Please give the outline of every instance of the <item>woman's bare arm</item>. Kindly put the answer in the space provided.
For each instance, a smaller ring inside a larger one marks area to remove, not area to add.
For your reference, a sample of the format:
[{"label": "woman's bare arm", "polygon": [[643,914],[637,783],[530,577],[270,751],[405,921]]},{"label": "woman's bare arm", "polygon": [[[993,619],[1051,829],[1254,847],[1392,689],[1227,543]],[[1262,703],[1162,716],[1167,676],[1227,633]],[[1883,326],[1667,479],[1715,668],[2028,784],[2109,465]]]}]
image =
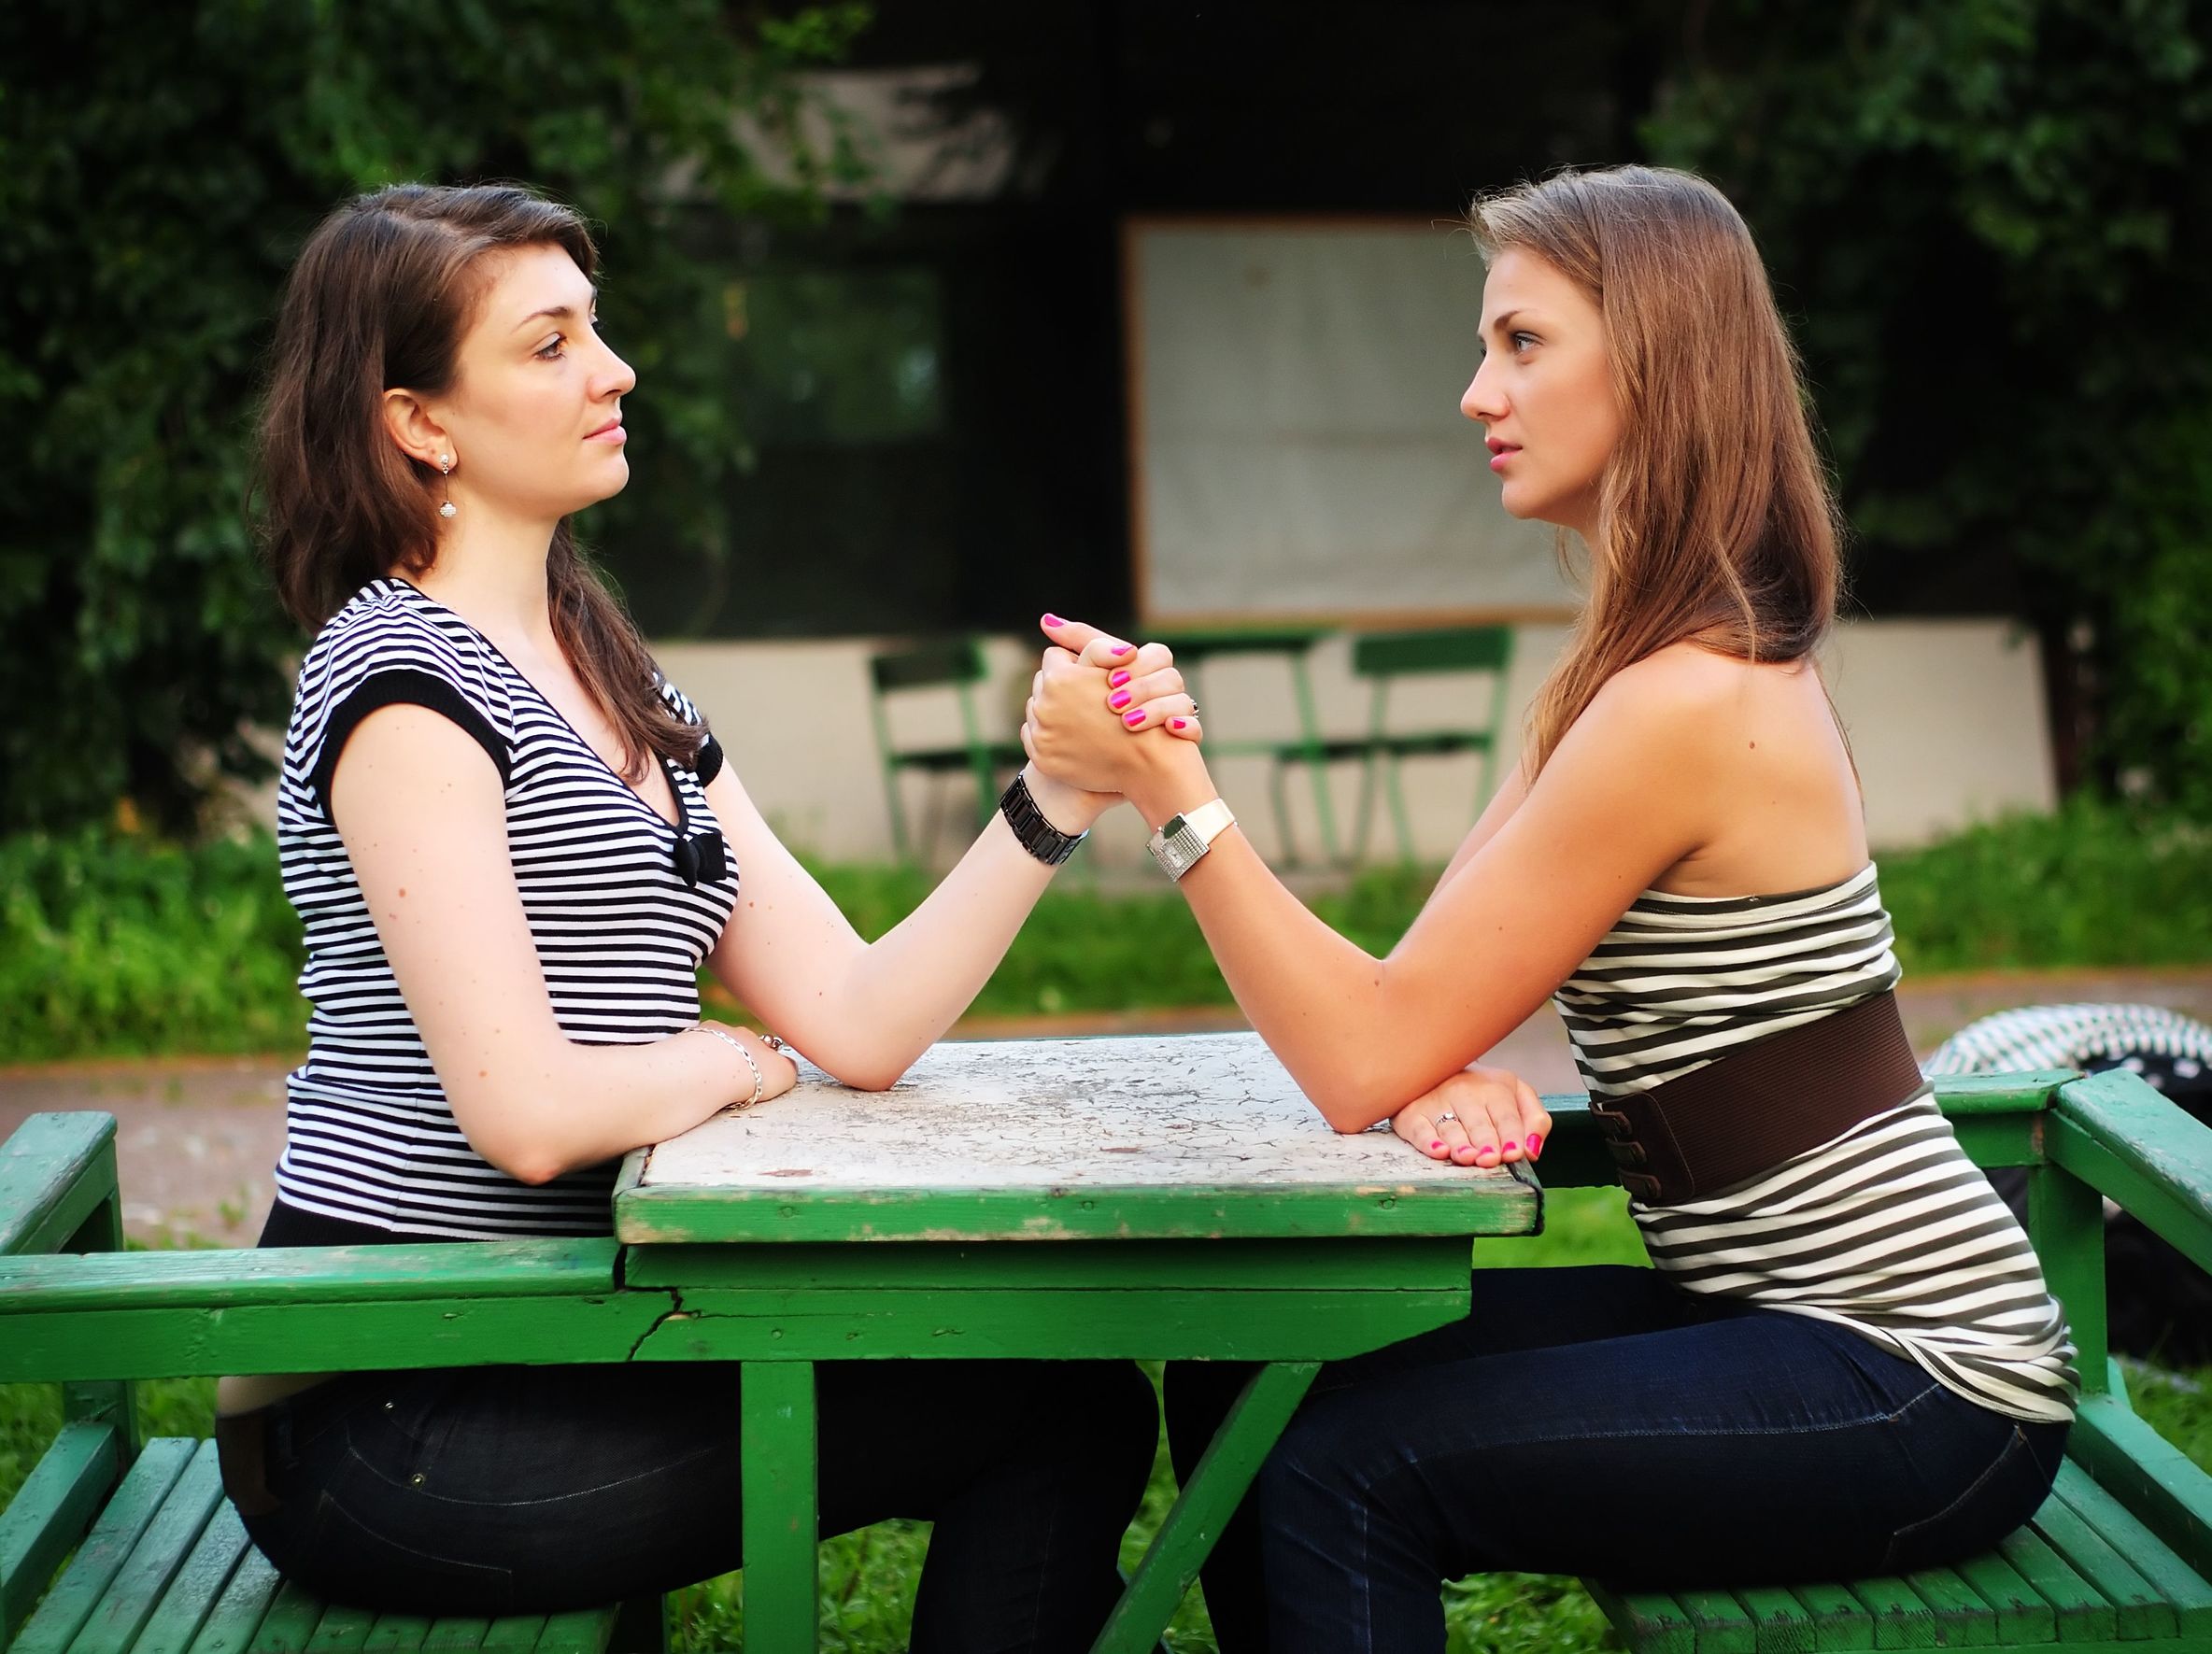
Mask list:
[{"label": "woman's bare arm", "polygon": [[[680,1133],[754,1091],[753,1070],[725,1040],[701,1031],[636,1045],[583,1045],[567,1038],[555,1015],[510,862],[501,777],[475,739],[438,713],[402,703],[371,713],[347,739],[330,786],[333,815],[405,1001],[464,1136],[489,1163],[525,1183],[537,1183]],[[751,1052],[771,1094],[788,1088],[792,1065],[744,1033],[734,1034]]]},{"label": "woman's bare arm", "polygon": [[[888,1087],[950,1026],[985,983],[1055,872],[1027,852],[997,812],[964,857],[913,912],[872,944],[863,941],[816,883],[775,836],[728,764],[706,791],[732,847],[742,877],[738,909],[709,960],[719,981],[780,1035],[841,1081],[868,1090]],[[1128,645],[1099,633],[1092,639],[1092,657],[1099,666],[1097,710],[1124,745],[1196,747],[1198,731],[1170,651],[1158,644]],[[1033,765],[1024,771],[1035,801],[1049,820],[1070,833],[1085,829],[1118,799],[1078,790],[1040,775]],[[1170,715],[1185,716],[1179,733],[1163,727]],[[1131,730],[1123,720],[1138,713],[1141,727]]]},{"label": "woman's bare arm", "polygon": [[[772,831],[728,764],[706,790],[731,846],[741,880],[737,910],[709,959],[717,979],[771,1027],[840,1081],[863,1089],[887,1088],[940,1037],[981,990],[1056,870],[1030,855],[997,813],[964,857],[913,912],[872,944],[863,940],[825,892]],[[1086,828],[1105,803],[1038,778],[1032,786],[1041,809],[1065,829]]]},{"label": "woman's bare arm", "polygon": [[[1280,884],[1240,831],[1229,829],[1180,884],[1240,1006],[1333,1126],[1356,1131],[1388,1116],[1479,1058],[1545,1000],[1642,890],[1704,841],[1709,831],[1712,687],[1696,674],[1632,669],[1615,680],[1569,731],[1537,783],[1460,858],[1397,947],[1380,960],[1331,930]],[[1088,672],[1064,665],[1048,671],[1034,749],[1046,770],[1095,785],[1120,785],[1154,826],[1216,795],[1201,756],[1188,747],[1151,748],[1134,756],[1107,744],[1087,714]]]}]

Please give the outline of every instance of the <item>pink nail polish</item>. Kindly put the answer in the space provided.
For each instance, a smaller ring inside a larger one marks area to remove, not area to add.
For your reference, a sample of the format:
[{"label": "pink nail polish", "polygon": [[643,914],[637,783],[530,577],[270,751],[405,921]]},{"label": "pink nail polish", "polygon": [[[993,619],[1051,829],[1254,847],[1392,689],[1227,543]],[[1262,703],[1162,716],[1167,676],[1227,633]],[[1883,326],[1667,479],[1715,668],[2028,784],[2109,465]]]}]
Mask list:
[{"label": "pink nail polish", "polygon": [[1509,1152],[1514,1150],[1519,1146],[1517,1140],[1509,1140],[1502,1145],[1501,1152]]},{"label": "pink nail polish", "polygon": [[1110,687],[1119,688],[1130,681],[1131,673],[1125,669],[1116,671],[1111,675],[1109,680]]},{"label": "pink nail polish", "polygon": [[1042,623],[1047,627],[1056,629],[1066,624],[1060,617],[1048,614],[1042,617]]},{"label": "pink nail polish", "polygon": [[1170,722],[1170,727],[1175,729],[1180,730],[1185,728],[1185,720],[1181,718],[1172,718]]},{"label": "pink nail polish", "polygon": [[1527,1152],[1531,1159],[1537,1158],[1540,1153],[1541,1144],[1543,1140],[1540,1135],[1531,1135],[1526,1143]]},{"label": "pink nail polish", "polygon": [[1133,697],[1125,689],[1110,698],[1110,706],[1115,710],[1119,710],[1128,705]]},{"label": "pink nail polish", "polygon": [[1117,657],[1131,653],[1132,646],[1125,643],[1114,646],[1110,652]]},{"label": "pink nail polish", "polygon": [[1142,722],[1145,714],[1141,708],[1127,714],[1124,718],[1125,724],[1130,727],[1135,727]]},{"label": "pink nail polish", "polygon": [[1444,1145],[1440,1139],[1432,1141],[1430,1147],[1432,1151],[1443,1149]]}]

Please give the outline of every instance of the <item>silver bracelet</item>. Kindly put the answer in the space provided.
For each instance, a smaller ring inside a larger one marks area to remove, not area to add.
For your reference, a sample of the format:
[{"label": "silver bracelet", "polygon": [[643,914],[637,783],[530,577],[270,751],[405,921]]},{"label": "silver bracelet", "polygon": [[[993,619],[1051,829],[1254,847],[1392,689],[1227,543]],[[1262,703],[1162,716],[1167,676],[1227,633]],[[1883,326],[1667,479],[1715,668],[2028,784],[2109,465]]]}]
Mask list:
[{"label": "silver bracelet", "polygon": [[743,1103],[735,1105],[740,1110],[750,1108],[760,1101],[765,1090],[764,1079],[759,1065],[751,1053],[739,1039],[716,1026],[703,1020],[697,1025],[698,1030],[705,1032],[728,1044],[743,1057],[753,1075],[754,1088],[751,1096]]}]

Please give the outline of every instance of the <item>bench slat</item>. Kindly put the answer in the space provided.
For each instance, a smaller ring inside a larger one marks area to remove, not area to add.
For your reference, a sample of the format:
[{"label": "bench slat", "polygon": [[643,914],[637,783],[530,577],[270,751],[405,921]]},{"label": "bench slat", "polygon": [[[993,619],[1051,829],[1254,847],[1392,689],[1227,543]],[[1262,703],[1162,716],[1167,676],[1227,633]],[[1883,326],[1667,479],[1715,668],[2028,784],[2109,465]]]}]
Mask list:
[{"label": "bench slat", "polygon": [[214,1441],[193,1443],[191,1458],[72,1644],[71,1654],[128,1654],[164,1594],[176,1572],[194,1548],[222,1495]]},{"label": "bench slat", "polygon": [[1758,1654],[1816,1654],[1813,1626],[1796,1599],[1787,1589],[1768,1587],[1741,1590],[1736,1595],[1753,1622]]},{"label": "bench slat", "polygon": [[2035,1532],[2023,1528],[2000,1542],[1999,1552],[2049,1605],[2055,1614],[2058,1641],[2064,1642],[2111,1639],[2117,1635],[2117,1615],[2109,1603],[2076,1573]]},{"label": "bench slat", "polygon": [[363,1646],[363,1654],[417,1654],[428,1634],[432,1622],[429,1617],[388,1614],[379,1616]]},{"label": "bench slat", "polygon": [[0,1646],[5,1646],[29,1616],[63,1560],[81,1540],[121,1472],[119,1434],[111,1423],[84,1421],[65,1423],[0,1517]]},{"label": "bench slat", "polygon": [[2136,1569],[2176,1610],[2180,1634],[2191,1636],[2212,1633],[2212,1586],[2071,1459],[2062,1465],[2055,1490],[2064,1502]]},{"label": "bench slat", "polygon": [[1794,1592],[1812,1621],[1816,1649],[1825,1654],[1830,1650],[1865,1650],[1876,1647],[1874,1617],[1848,1588],[1839,1584],[1816,1583],[1794,1587]]},{"label": "bench slat", "polygon": [[307,1644],[306,1654],[357,1654],[363,1647],[376,1621],[377,1615],[373,1611],[352,1606],[327,1605]]},{"label": "bench slat", "polygon": [[249,1543],[236,1510],[225,1500],[220,1504],[134,1646],[133,1654],[186,1654],[226,1588]]},{"label": "bench slat", "polygon": [[1875,1648],[1883,1649],[1932,1647],[1938,1642],[1934,1611],[1903,1578],[1893,1576],[1877,1576],[1850,1582],[1850,1589],[1874,1619]]},{"label": "bench slat", "polygon": [[434,1619],[424,1644],[425,1654],[467,1654],[481,1647],[492,1623],[489,1619],[463,1617],[447,1617]]},{"label": "bench slat", "polygon": [[2056,1617],[2051,1607],[2000,1554],[1990,1552],[1957,1564],[1956,1571],[1993,1610],[1996,1636],[2006,1645],[2045,1643],[2057,1640]]},{"label": "bench slat", "polygon": [[1952,1567],[1933,1567],[1905,1575],[1905,1582],[1934,1612],[1940,1645],[1955,1647],[1990,1647],[1998,1641],[1996,1610]]},{"label": "bench slat", "polygon": [[2037,1512],[2031,1524],[2072,1567],[2097,1589],[2115,1607],[2117,1633],[2123,1639],[2173,1636],[2177,1630],[2175,1612],[2131,1564],[2060,1498],[2053,1496]]},{"label": "bench slat", "polygon": [[511,1615],[495,1620],[486,1633],[480,1647],[488,1654],[502,1650],[509,1654],[528,1654],[536,1647],[546,1623],[546,1616]]},{"label": "bench slat", "polygon": [[282,1580],[248,1646],[248,1654],[303,1654],[322,1616],[324,1605],[313,1591],[291,1579]]},{"label": "bench slat", "polygon": [[249,1546],[241,1557],[237,1566],[191,1646],[190,1654],[243,1654],[256,1633],[271,1604],[280,1579],[274,1565],[257,1549]]},{"label": "bench slat", "polygon": [[535,1654],[606,1654],[618,1615],[603,1610],[585,1610],[549,1616],[539,1640]]},{"label": "bench slat", "polygon": [[2084,1397],[2068,1439],[2068,1452],[2175,1551],[2201,1573],[2212,1573],[2212,1477],[2134,1413],[2117,1396]]},{"label": "bench slat", "polygon": [[1712,1590],[1678,1591],[1675,1595],[1682,1612],[1695,1631],[1697,1654],[1757,1654],[1756,1628],[1745,1609],[1731,1591]]},{"label": "bench slat", "polygon": [[89,1619],[191,1457],[196,1444],[180,1438],[165,1438],[149,1442],[102,1512],[66,1571],[29,1619],[14,1647],[13,1654],[62,1654]]},{"label": "bench slat", "polygon": [[618,1245],[611,1237],[358,1247],[136,1251],[7,1258],[0,1265],[0,1315],[19,1307],[44,1312],[64,1309],[116,1309],[138,1307],[233,1308],[263,1305],[316,1305],[482,1297],[505,1299],[615,1291]]},{"label": "bench slat", "polygon": [[1696,1654],[1696,1633],[1689,1619],[1673,1597],[1662,1592],[1618,1592],[1599,1583],[1589,1583],[1586,1589],[1638,1654]]}]

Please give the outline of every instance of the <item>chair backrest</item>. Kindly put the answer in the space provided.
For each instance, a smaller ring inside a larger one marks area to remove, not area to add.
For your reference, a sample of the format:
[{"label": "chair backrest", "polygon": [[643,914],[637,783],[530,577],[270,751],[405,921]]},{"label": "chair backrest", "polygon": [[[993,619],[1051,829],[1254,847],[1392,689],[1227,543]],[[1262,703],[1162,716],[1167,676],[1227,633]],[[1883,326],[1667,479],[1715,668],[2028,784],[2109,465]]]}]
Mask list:
[{"label": "chair backrest", "polygon": [[1353,650],[1353,671],[1363,676],[1383,677],[1409,673],[1488,671],[1502,674],[1511,660],[1512,630],[1509,626],[1482,627],[1364,634],[1355,639]]},{"label": "chair backrest", "polygon": [[904,650],[877,654],[870,657],[870,671],[874,689],[879,695],[907,689],[944,686],[967,686],[985,677],[985,665],[980,645],[971,637],[933,642]]}]

